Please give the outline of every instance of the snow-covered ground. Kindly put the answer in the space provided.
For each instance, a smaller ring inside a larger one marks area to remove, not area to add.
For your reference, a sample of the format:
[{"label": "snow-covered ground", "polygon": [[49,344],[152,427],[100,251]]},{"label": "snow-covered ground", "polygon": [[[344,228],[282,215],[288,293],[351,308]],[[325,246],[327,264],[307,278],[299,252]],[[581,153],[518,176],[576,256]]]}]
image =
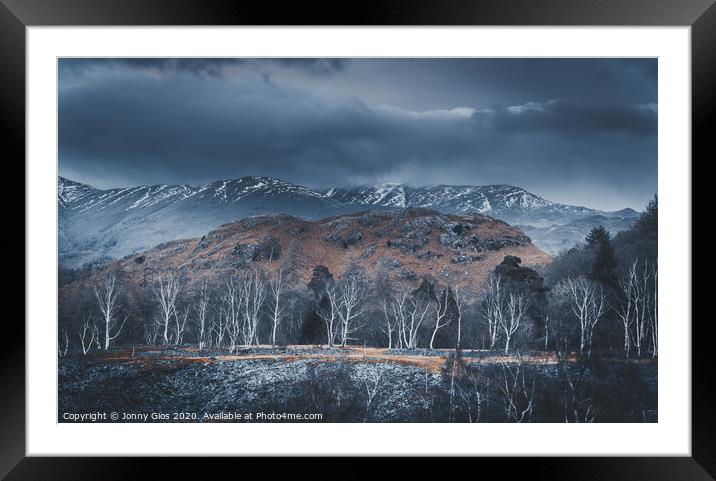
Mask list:
[{"label": "snow-covered ground", "polygon": [[[221,417],[229,413],[252,414],[254,422],[258,413],[321,414],[323,422],[436,422],[476,420],[475,390],[481,390],[481,422],[504,422],[504,401],[499,386],[504,372],[499,360],[489,353],[467,354],[474,377],[458,377],[459,389],[453,402],[457,414],[449,416],[450,375],[445,371],[445,353],[402,353],[394,351],[354,349],[347,353],[338,349],[290,350],[252,349],[237,356],[224,353],[199,353],[183,350],[129,352],[125,351],[93,356],[70,355],[59,360],[59,422],[65,422],[64,412],[112,412],[138,414],[162,413],[169,417],[164,419],[147,419],[146,422],[188,422],[237,421]],[[604,397],[606,403],[601,411],[602,421],[639,421],[643,411],[656,407],[656,363],[611,363],[608,375],[599,381],[600,396]],[[561,387],[559,365],[549,361],[549,356],[535,356],[526,373],[536,381],[534,422],[561,422]],[[175,419],[175,413],[184,413],[182,418]],[[619,405],[609,405],[619,399]]]}]

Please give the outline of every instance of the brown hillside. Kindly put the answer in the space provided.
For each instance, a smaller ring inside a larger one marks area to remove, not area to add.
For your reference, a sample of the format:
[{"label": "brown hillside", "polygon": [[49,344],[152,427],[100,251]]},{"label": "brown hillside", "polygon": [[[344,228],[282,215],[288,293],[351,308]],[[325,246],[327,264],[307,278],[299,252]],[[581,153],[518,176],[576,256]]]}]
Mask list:
[{"label": "brown hillside", "polygon": [[479,290],[486,276],[507,255],[519,256],[526,267],[549,263],[551,257],[535,247],[523,232],[503,222],[484,215],[448,215],[426,209],[406,209],[395,212],[366,212],[343,215],[316,221],[308,221],[285,215],[274,215],[251,217],[219,227],[200,239],[178,240],[159,245],[143,253],[128,256],[110,264],[93,276],[100,275],[109,270],[118,270],[125,279],[136,286],[145,286],[151,283],[156,273],[174,270],[183,274],[189,287],[201,279],[221,280],[230,274],[261,266],[271,273],[279,268],[305,287],[317,265],[325,265],[335,277],[341,276],[352,263],[362,266],[371,277],[382,272],[395,281],[417,284],[422,277],[427,276],[472,290]]}]

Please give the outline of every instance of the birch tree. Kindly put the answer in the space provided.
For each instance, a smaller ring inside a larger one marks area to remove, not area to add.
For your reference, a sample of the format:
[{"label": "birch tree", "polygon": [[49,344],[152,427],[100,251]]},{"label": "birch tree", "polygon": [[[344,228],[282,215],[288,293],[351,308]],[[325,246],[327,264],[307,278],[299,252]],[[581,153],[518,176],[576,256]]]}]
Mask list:
[{"label": "birch tree", "polygon": [[604,313],[605,307],[605,297],[601,289],[595,282],[583,277],[575,278],[568,278],[562,281],[558,285],[557,289],[567,295],[570,302],[570,306],[579,323],[580,329],[580,354],[587,354],[587,357],[591,357],[592,340],[594,329]]},{"label": "birch tree", "polygon": [[410,296],[406,290],[402,290],[392,294],[389,299],[385,299],[380,309],[385,312],[386,322],[390,322],[390,317],[392,317],[397,340],[397,349],[415,349],[417,346],[419,330],[430,309],[430,302],[422,296]]},{"label": "birch tree", "polygon": [[348,273],[338,287],[337,305],[336,311],[340,320],[340,339],[342,347],[345,347],[348,342],[353,339],[351,335],[357,331],[358,327],[355,323],[356,319],[362,314],[362,309],[361,304],[364,293],[364,289],[362,281],[358,275]]},{"label": "birch tree", "polygon": [[220,349],[223,344],[226,333],[226,320],[224,312],[224,299],[223,294],[217,310],[217,314],[213,318],[209,332],[210,332],[210,337],[213,341],[213,346]]},{"label": "birch tree", "polygon": [[176,303],[178,295],[182,287],[180,279],[172,272],[164,275],[160,274],[156,274],[153,290],[154,296],[159,306],[159,316],[157,320],[161,327],[163,332],[163,340],[165,345],[169,345],[170,341],[169,334],[169,328],[171,320],[177,317]]},{"label": "birch tree", "polygon": [[548,348],[550,328],[550,316],[548,315],[545,317],[544,324],[545,335],[544,340],[544,350],[546,351]]},{"label": "birch tree", "polygon": [[525,373],[525,367],[521,358],[518,363],[512,365],[508,363],[501,363],[502,371],[502,382],[500,386],[500,390],[503,395],[505,413],[508,419],[517,423],[530,422],[534,404],[535,378],[532,378],[531,382],[527,380]]},{"label": "birch tree", "polygon": [[258,331],[260,320],[260,314],[267,294],[266,281],[262,271],[255,270],[242,279],[242,294],[244,308],[243,327],[243,335],[244,345],[248,346],[253,344],[258,345]]},{"label": "birch tree", "polygon": [[[635,321],[636,333],[635,340],[638,357],[641,357],[642,353],[646,348],[645,344],[651,330],[652,334],[653,353],[656,351],[655,337],[653,333],[657,333],[655,321],[657,319],[655,314],[656,304],[655,292],[656,282],[656,270],[651,267],[646,260],[644,266],[639,271],[637,275],[636,290]],[[634,267],[636,271],[637,262],[635,262]]]},{"label": "birch tree", "polygon": [[159,329],[160,325],[155,316],[149,321],[145,320],[143,324],[145,341],[146,341],[147,345],[154,346],[156,345],[157,338],[159,337]]},{"label": "birch tree", "polygon": [[652,303],[650,311],[650,316],[652,339],[652,357],[656,358],[658,354],[658,264],[654,264],[652,272],[653,283],[652,290]]},{"label": "birch tree", "polygon": [[395,320],[397,331],[397,348],[409,347],[407,331],[408,333],[408,314],[406,308],[407,296],[407,292],[403,291],[393,294],[393,295],[390,301],[390,309]]},{"label": "birch tree", "polygon": [[464,382],[457,384],[457,392],[467,409],[468,419],[469,423],[480,422],[482,414],[482,406],[485,401],[489,401],[490,383],[490,377],[484,378],[479,374],[479,368],[465,369],[464,376]]},{"label": "birch tree", "polygon": [[645,343],[650,340],[652,345],[652,356],[656,357],[658,349],[658,273],[656,265],[650,266],[646,260],[641,267],[637,258],[630,266],[624,279],[619,281],[622,294],[621,304],[618,313],[623,325],[626,357],[629,357],[632,336],[638,358],[645,349]]},{"label": "birch tree", "polygon": [[409,349],[416,349],[417,345],[419,330],[430,308],[430,304],[428,300],[424,299],[420,296],[412,296],[409,301],[408,306],[408,322],[406,331],[407,335],[407,344]]},{"label": "birch tree", "polygon": [[337,300],[338,294],[335,286],[327,280],[324,280],[324,286],[322,296],[326,301],[319,300],[319,304],[316,311],[319,317],[323,320],[326,334],[327,344],[329,348],[333,346],[335,340],[338,321],[338,315],[337,310],[338,302]]},{"label": "birch tree", "polygon": [[218,343],[220,344],[225,332],[229,339],[229,351],[233,352],[237,351],[239,338],[241,331],[241,306],[243,302],[243,297],[241,294],[241,289],[236,287],[233,277],[229,277],[225,282],[222,298],[222,304],[219,317],[221,318],[218,335],[219,339]]},{"label": "birch tree", "polygon": [[504,314],[499,317],[500,325],[505,336],[505,354],[509,352],[511,338],[517,331],[522,324],[523,319],[527,311],[528,302],[523,295],[519,294],[510,293],[507,302]]},{"label": "birch tree", "polygon": [[502,285],[502,275],[493,273],[488,276],[484,304],[483,319],[488,328],[489,344],[490,351],[495,349],[499,331],[504,321],[504,289]]},{"label": "birch tree", "polygon": [[271,346],[275,348],[276,342],[277,330],[285,316],[285,309],[283,304],[282,297],[284,287],[282,279],[282,271],[279,269],[277,273],[270,283],[271,303],[271,321],[272,325]]},{"label": "birch tree", "polygon": [[634,321],[634,311],[636,299],[638,298],[636,280],[636,260],[629,269],[625,279],[620,279],[619,284],[621,288],[623,296],[620,307],[618,311],[618,315],[622,323],[624,338],[624,351],[627,358],[630,356],[631,346],[631,332]]},{"label": "birch tree", "polygon": [[379,309],[383,315],[383,322],[381,327],[381,331],[385,333],[388,339],[388,348],[389,350],[393,348],[393,333],[396,328],[397,322],[394,316],[387,297],[383,297],[380,301],[378,305]]},{"label": "birch tree", "polygon": [[195,307],[197,318],[196,317],[197,331],[197,338],[198,348],[200,351],[204,349],[207,327],[207,318],[209,309],[210,297],[211,293],[208,284],[208,280],[201,281],[199,288],[199,298]]},{"label": "birch tree", "polygon": [[79,335],[81,342],[81,346],[83,355],[87,355],[95,341],[98,336],[98,330],[96,326],[92,321],[92,316],[89,314],[83,318],[83,323],[79,331]]},{"label": "birch tree", "polygon": [[368,370],[364,384],[366,391],[366,409],[364,418],[364,422],[366,422],[373,402],[380,390],[382,385],[383,367],[377,363],[372,369]]},{"label": "birch tree", "polygon": [[461,345],[462,317],[466,302],[467,302],[467,296],[465,292],[461,292],[459,288],[455,287],[453,293],[453,297],[455,302],[457,329],[456,350],[460,350]]},{"label": "birch tree", "polygon": [[68,351],[69,347],[69,336],[66,329],[62,327],[61,334],[61,338],[58,344],[58,351],[59,357],[65,357]]},{"label": "birch tree", "polygon": [[586,371],[584,362],[579,361],[574,368],[574,372],[570,372],[570,367],[566,361],[560,359],[564,381],[566,385],[564,392],[564,417],[565,423],[590,423],[594,422],[596,415],[593,399],[592,397],[584,397],[581,392]]},{"label": "birch tree", "polygon": [[114,274],[110,274],[94,286],[94,292],[98,307],[102,315],[102,319],[104,326],[104,351],[108,350],[112,340],[119,336],[127,318],[126,316],[117,329],[119,321],[119,315],[121,307],[119,297],[121,293]]},{"label": "birch tree", "polygon": [[435,314],[435,323],[429,346],[431,350],[434,349],[434,341],[439,329],[448,325],[451,320],[448,314],[448,310],[450,301],[449,296],[449,288],[444,288],[444,295],[437,296]]},{"label": "birch tree", "polygon": [[181,313],[175,311],[175,326],[176,334],[174,342],[174,346],[178,346],[183,343],[183,339],[184,333],[189,316],[190,310],[190,306],[186,305]]}]

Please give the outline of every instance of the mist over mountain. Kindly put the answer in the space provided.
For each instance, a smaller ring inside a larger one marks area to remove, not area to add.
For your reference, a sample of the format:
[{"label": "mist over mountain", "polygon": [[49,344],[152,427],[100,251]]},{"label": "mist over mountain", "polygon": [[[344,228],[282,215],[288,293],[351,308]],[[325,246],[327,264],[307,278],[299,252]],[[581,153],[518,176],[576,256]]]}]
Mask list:
[{"label": "mist over mountain", "polygon": [[629,228],[639,214],[631,209],[609,212],[551,202],[521,188],[508,185],[470,186],[443,185],[416,187],[397,183],[349,188],[313,189],[268,177],[245,177],[199,185],[156,185],[104,190],[58,177],[59,255],[61,266],[79,267],[89,263],[101,263],[150,248],[158,244],[176,239],[200,237],[218,226],[251,216],[282,213],[310,220],[320,219],[334,215],[369,210],[391,210],[412,207],[428,208],[448,214],[478,213],[496,218],[518,227],[541,249],[551,254],[580,242],[591,228],[600,224],[615,232]]}]

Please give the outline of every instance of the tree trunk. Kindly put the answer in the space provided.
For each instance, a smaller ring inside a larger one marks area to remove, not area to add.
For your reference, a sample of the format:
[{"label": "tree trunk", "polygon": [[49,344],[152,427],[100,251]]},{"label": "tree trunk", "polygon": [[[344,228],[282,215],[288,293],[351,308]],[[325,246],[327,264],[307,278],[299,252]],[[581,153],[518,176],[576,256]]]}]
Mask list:
[{"label": "tree trunk", "polygon": [[109,334],[110,325],[109,320],[106,320],[105,327],[106,325],[105,334],[105,343],[104,350],[107,351],[109,346],[110,340],[110,332]]}]

